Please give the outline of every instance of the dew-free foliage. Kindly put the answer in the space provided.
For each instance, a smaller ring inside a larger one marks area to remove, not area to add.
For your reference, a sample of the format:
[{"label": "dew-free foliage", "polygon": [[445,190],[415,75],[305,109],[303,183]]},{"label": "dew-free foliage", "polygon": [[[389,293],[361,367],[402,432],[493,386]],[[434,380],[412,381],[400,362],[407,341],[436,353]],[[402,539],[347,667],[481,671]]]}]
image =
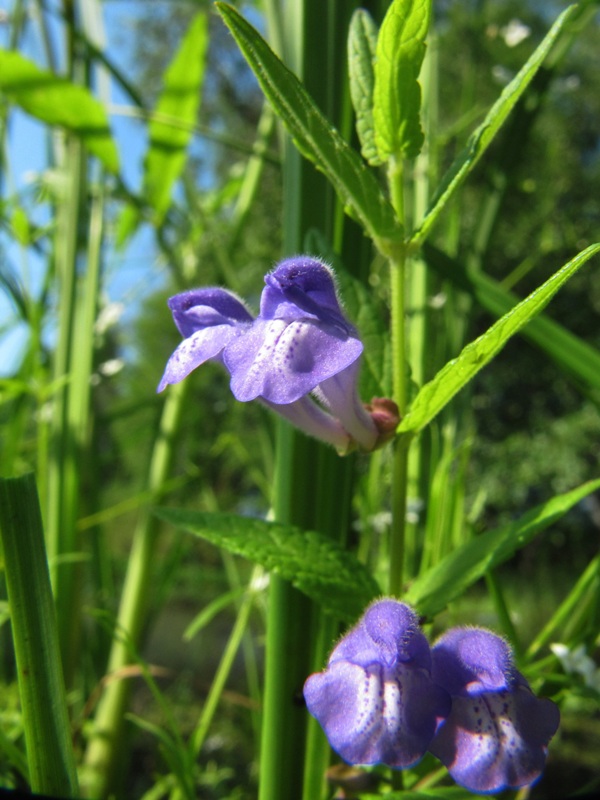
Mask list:
[{"label": "dew-free foliage", "polygon": [[381,592],[373,578],[351,553],[345,551],[335,542],[314,531],[303,531],[293,526],[228,514],[207,514],[176,509],[158,508],[155,513],[162,519],[179,528],[187,531],[231,552],[244,557],[289,580],[295,586],[317,602],[328,613],[347,621],[355,620],[366,604]]}]

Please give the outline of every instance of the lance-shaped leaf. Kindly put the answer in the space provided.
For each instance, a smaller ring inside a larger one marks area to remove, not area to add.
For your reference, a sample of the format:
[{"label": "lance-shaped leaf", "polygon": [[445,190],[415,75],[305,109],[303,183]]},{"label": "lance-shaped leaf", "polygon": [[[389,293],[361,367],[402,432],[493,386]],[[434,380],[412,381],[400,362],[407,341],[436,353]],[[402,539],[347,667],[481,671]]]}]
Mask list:
[{"label": "lance-shaped leaf", "polygon": [[365,567],[351,554],[330,538],[316,532],[304,531],[292,526],[229,514],[211,514],[175,509],[160,508],[155,511],[160,518],[235,554],[240,555],[280,575],[340,619],[353,622],[362,612],[367,604],[382,592]]},{"label": "lance-shaped leaf", "polygon": [[425,41],[430,21],[431,0],[394,0],[387,12],[382,24],[377,43],[376,55],[373,117],[375,128],[375,141],[380,159],[385,161],[394,156],[402,155],[408,158],[415,158],[420,151],[424,138],[420,122],[421,90],[417,80],[425,54]]},{"label": "lance-shaped leaf", "polygon": [[116,173],[119,168],[118,152],[110,130],[107,115],[103,106],[87,89],[49,71],[40,69],[35,63],[12,51],[0,51],[0,90],[12,101],[29,114],[46,124],[59,126],[80,137],[90,153],[98,157],[109,171]]},{"label": "lance-shaped leaf", "polygon": [[600,488],[600,479],[586,483],[569,492],[559,495],[527,512],[519,519],[497,529],[489,531],[472,539],[453,551],[433,567],[417,578],[403,599],[418,609],[419,613],[430,617],[443,610],[450,601],[461,594],[488,571],[504,562],[529,542],[540,532],[554,523],[585,497]]},{"label": "lance-shaped leaf", "polygon": [[431,381],[423,386],[415,398],[408,413],[404,418],[398,428],[398,433],[416,433],[432,420],[460,389],[464,387],[502,348],[509,338],[521,330],[525,324],[539,313],[567,280],[596,253],[600,251],[600,244],[594,244],[584,250],[496,322],[483,334],[474,341],[465,346],[459,356],[446,364]]},{"label": "lance-shaped leaf", "polygon": [[[600,392],[600,351],[596,348],[544,314],[540,314],[523,329],[521,334],[524,338],[533,343],[558,364],[565,375],[572,378],[577,386]],[[442,276],[473,296],[482,307],[498,317],[506,313],[518,303],[518,297],[512,292],[504,288],[501,283],[490,276],[477,270],[469,271],[459,262],[427,242],[423,249],[423,255],[428,264]]]},{"label": "lance-shaped leaf", "polygon": [[373,100],[375,76],[374,71],[378,33],[377,26],[368,12],[363,9],[357,9],[351,19],[348,38],[348,59],[350,94],[356,117],[356,129],[361,145],[361,153],[366,160],[374,166],[382,163],[378,155],[375,139],[373,117]]},{"label": "lance-shaped leaf", "polygon": [[257,78],[265,95],[293,138],[298,150],[327,176],[344,205],[361,223],[368,234],[384,253],[389,253],[391,247],[402,240],[402,230],[397,221],[392,207],[383,193],[375,177],[362,160],[321,112],[295,75],[283,64],[256,30],[228,4],[216,3],[218,9]]},{"label": "lance-shaped leaf", "polygon": [[173,185],[181,174],[186,160],[186,152],[197,119],[204,73],[206,47],[208,42],[206,15],[200,12],[189,27],[174,57],[164,75],[163,86],[149,128],[150,145],[145,161],[144,187],[143,194],[148,203],[156,210],[157,221],[161,221],[170,204]]},{"label": "lance-shaped leaf", "polygon": [[490,144],[512,109],[523,94],[558,38],[577,11],[578,7],[573,5],[562,12],[544,39],[512,81],[505,87],[497,101],[491,108],[483,122],[470,136],[465,147],[451,165],[442,180],[420,225],[412,236],[410,244],[411,248],[417,249],[427,237],[432,227],[454,193],[462,184],[479,160]]}]

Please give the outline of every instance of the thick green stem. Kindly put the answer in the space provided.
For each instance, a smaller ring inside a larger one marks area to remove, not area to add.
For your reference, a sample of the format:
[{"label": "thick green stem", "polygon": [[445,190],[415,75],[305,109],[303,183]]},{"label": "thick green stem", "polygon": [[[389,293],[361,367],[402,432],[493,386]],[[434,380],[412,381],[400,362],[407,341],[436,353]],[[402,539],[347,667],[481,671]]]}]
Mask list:
[{"label": "thick green stem", "polygon": [[66,699],[54,605],[47,562],[40,509],[34,477],[27,474],[20,478],[0,480],[0,523],[6,580],[10,609],[30,781],[33,792],[63,797],[76,797],[78,793],[77,778]]}]

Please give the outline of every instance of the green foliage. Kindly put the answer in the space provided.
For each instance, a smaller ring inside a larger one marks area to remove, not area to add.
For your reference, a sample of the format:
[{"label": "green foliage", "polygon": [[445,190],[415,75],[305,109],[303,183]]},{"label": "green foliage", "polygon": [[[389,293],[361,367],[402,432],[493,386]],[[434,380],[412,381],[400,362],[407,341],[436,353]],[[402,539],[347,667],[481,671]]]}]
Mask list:
[{"label": "green foliage", "polygon": [[206,49],[208,44],[206,15],[200,13],[191,23],[173,59],[164,74],[164,84],[149,124],[149,146],[144,165],[143,187],[142,191],[144,200],[156,214],[155,223],[160,226],[169,207],[174,183],[180,176],[186,162],[186,150],[191,140],[193,127],[197,120],[204,74]]},{"label": "green foliage", "polygon": [[420,123],[421,91],[417,80],[425,54],[425,40],[428,32],[432,0],[393,0],[382,23],[377,42],[374,76],[373,111],[374,138],[379,158],[383,162],[395,157],[416,158],[425,139]]},{"label": "green foliage", "polygon": [[373,118],[373,96],[375,81],[374,60],[375,62],[378,33],[377,27],[368,12],[363,9],[357,9],[352,16],[348,37],[348,60],[350,93],[356,118],[356,128],[361,144],[361,153],[367,162],[374,166],[381,164],[376,145]]},{"label": "green foliage", "polygon": [[401,234],[401,229],[394,217],[393,210],[379,187],[374,175],[367,169],[357,154],[342,138],[326,119],[296,77],[281,62],[258,33],[233,8],[218,2],[217,7],[253,70],[266,96],[288,129],[301,153],[315,164],[327,177],[335,188],[342,202],[378,245],[385,250],[397,243]]},{"label": "green foliage", "polygon": [[562,12],[542,42],[515,77],[503,90],[499,98],[488,112],[484,120],[470,136],[465,146],[454,161],[442,179],[431,200],[425,216],[412,236],[412,245],[416,248],[424,242],[440,214],[453,195],[473,169],[502,126],[510,112],[521,97],[552,48],[578,10],[578,6],[572,5]]},{"label": "green foliage", "polygon": [[464,348],[460,355],[438,372],[435,378],[422,388],[413,402],[409,412],[402,421],[398,429],[398,433],[418,431],[434,418],[456,393],[470,381],[499,351],[512,335],[518,332],[529,320],[541,311],[553,296],[570,277],[594,255],[600,251],[600,243],[589,247],[565,265],[540,287],[500,319],[487,331]]},{"label": "green foliage", "polygon": [[321,605],[325,611],[347,621],[354,621],[365,606],[381,592],[371,575],[353,556],[334,541],[315,531],[302,531],[292,526],[232,515],[213,515],[175,509],[162,508],[156,511],[158,516],[171,524],[197,535],[228,551],[245,557],[280,575]]},{"label": "green foliage", "polygon": [[[596,5],[486,3],[368,2],[359,10],[341,0],[243,5],[261,36],[233,5],[198,2],[154,2],[132,19],[119,9],[118,28],[129,35],[104,46],[99,0],[65,4],[61,19],[39,5],[39,46],[17,0],[3,19],[0,70],[3,191],[0,209],[0,284],[14,312],[0,332],[26,331],[26,341],[0,380],[0,446],[5,474],[37,470],[68,677],[70,721],[51,701],[17,704],[13,646],[26,628],[47,680],[57,678],[59,660],[30,619],[53,608],[43,574],[44,551],[19,534],[0,566],[0,589],[18,572],[30,620],[0,594],[0,785],[37,785],[35,757],[25,757],[23,730],[37,728],[35,752],[42,760],[74,741],[84,796],[251,798],[320,800],[330,753],[320,731],[295,699],[309,670],[320,669],[344,622],[351,623],[385,584],[436,621],[492,625],[511,639],[533,688],[558,699],[570,721],[552,747],[547,783],[571,791],[594,779],[597,756],[588,726],[597,712],[597,696],[561,669],[547,648],[555,640],[596,653],[600,586],[596,536],[600,293],[597,269],[579,269],[594,254],[600,178]],[[334,266],[346,312],[364,341],[360,386],[362,400],[396,391],[407,406],[396,443],[343,461],[282,425],[276,436],[269,410],[234,402],[221,365],[204,365],[163,397],[154,393],[166,360],[180,339],[164,303],[169,295],[196,285],[221,285],[238,292],[256,310],[264,273],[281,257],[281,241],[299,243]],[[137,120],[136,139],[150,141],[136,196],[126,189],[104,105],[85,87],[40,67],[21,53],[80,77],[104,99],[107,75],[124,91],[129,105],[109,109]],[[46,137],[48,160],[30,181],[14,168],[23,149],[14,132],[20,109],[35,117]],[[473,795],[451,786],[430,757],[406,774],[401,797],[459,800]],[[268,592],[248,565],[247,558],[272,571]],[[126,313],[109,327],[100,322],[117,298]],[[275,114],[305,161],[275,131]],[[65,148],[54,148],[53,128],[68,131]]]},{"label": "green foliage", "polygon": [[58,642],[58,633],[49,575],[39,503],[33,474],[26,477],[0,480],[0,529],[4,560],[4,569],[7,586],[23,716],[29,775],[33,792],[75,798],[79,792]]},{"label": "green foliage", "polygon": [[90,152],[97,156],[108,170],[117,173],[119,168],[119,159],[116,144],[112,138],[104,106],[84,87],[76,84],[47,70],[40,69],[35,63],[15,52],[0,51],[0,89],[25,111],[41,121],[50,125],[62,127],[80,137]]},{"label": "green foliage", "polygon": [[563,495],[558,495],[548,502],[528,511],[523,517],[496,530],[489,531],[460,546],[426,572],[421,574],[408,590],[405,599],[416,607],[423,616],[431,617],[443,610],[451,601],[460,595],[490,570],[506,561],[540,532],[553,524],[570,509],[588,495],[600,488],[600,480],[595,480]]}]

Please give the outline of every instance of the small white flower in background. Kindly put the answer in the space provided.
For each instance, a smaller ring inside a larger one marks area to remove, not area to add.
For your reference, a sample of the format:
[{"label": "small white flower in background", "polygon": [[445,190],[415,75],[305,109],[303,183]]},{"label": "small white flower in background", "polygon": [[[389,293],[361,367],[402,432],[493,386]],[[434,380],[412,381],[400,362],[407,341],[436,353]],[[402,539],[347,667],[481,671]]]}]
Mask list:
[{"label": "small white flower in background", "polygon": [[600,692],[600,669],[593,660],[586,652],[584,645],[579,645],[575,649],[571,650],[565,645],[561,643],[553,643],[549,647],[559,660],[563,668],[567,673],[580,675],[584,680],[586,686]]},{"label": "small white flower in background", "polygon": [[114,358],[106,361],[99,365],[98,370],[101,375],[105,377],[109,377],[114,375],[121,371],[124,366],[124,362],[122,359]]},{"label": "small white flower in background", "polygon": [[270,573],[261,571],[256,571],[251,580],[249,588],[251,592],[259,593],[267,589],[269,585],[270,579]]},{"label": "small white flower in background", "polygon": [[502,65],[495,65],[492,69],[492,76],[494,80],[498,83],[502,85],[506,85],[511,81],[513,77],[513,73],[508,69]]},{"label": "small white flower in background", "polygon": [[500,29],[500,34],[508,47],[513,48],[529,37],[531,33],[531,29],[519,20],[513,18],[507,25]]},{"label": "small white flower in background", "polygon": [[96,334],[101,336],[111,327],[113,327],[119,320],[125,309],[125,304],[118,302],[109,303],[102,308],[95,323],[94,329]]}]

